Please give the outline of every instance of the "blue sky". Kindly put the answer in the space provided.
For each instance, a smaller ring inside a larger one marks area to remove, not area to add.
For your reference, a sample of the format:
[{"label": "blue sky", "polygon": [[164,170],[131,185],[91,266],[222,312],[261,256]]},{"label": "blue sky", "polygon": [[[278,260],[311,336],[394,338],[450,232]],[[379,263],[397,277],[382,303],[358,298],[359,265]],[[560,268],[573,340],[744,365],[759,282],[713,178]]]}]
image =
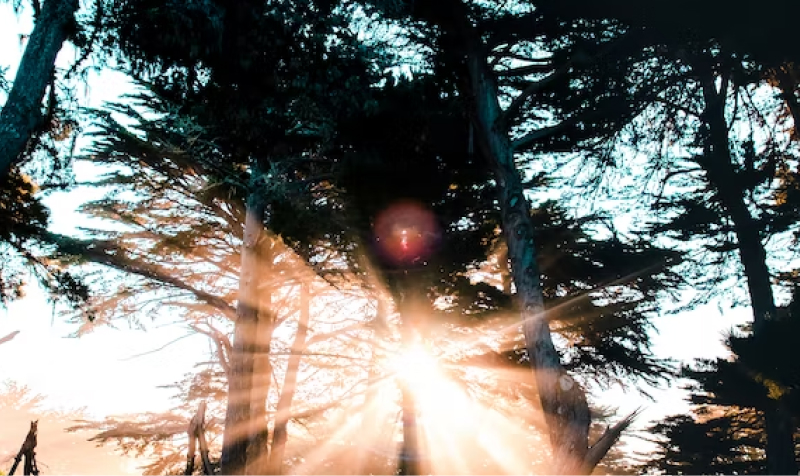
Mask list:
[{"label": "blue sky", "polygon": [[[14,379],[49,397],[54,406],[86,407],[95,415],[164,410],[170,406],[169,392],[155,387],[174,382],[207,356],[208,344],[203,336],[195,336],[181,340],[161,351],[134,358],[129,357],[158,348],[185,334],[183,328],[172,326],[158,327],[170,316],[154,316],[154,325],[146,332],[126,329],[101,329],[78,339],[65,337],[76,328],[60,319],[41,291],[31,288],[27,297],[0,311],[0,336],[15,330],[22,331],[14,340],[0,347],[0,379]],[[694,358],[724,355],[721,338],[724,331],[750,319],[749,308],[725,309],[723,316],[715,305],[708,305],[683,314],[658,317],[655,321],[660,332],[653,336],[657,355],[689,361]],[[657,402],[647,401],[633,389],[626,393],[616,388],[599,394],[599,402],[620,406],[623,413],[643,405],[647,409],[634,428],[641,428],[652,420],[674,413],[685,413],[689,407],[684,401],[685,393],[673,388],[652,392]],[[18,35],[30,33],[31,25],[29,17],[17,18],[7,2],[0,5],[0,66],[11,66],[7,74],[11,79],[22,49]],[[46,201],[53,211],[52,227],[56,231],[69,234],[82,219],[76,212],[77,206],[98,191],[80,189],[72,192],[53,194]],[[85,104],[95,106],[128,90],[129,86],[121,75],[104,72],[101,77],[90,78]],[[79,179],[91,179],[95,170],[80,166],[76,171]],[[65,49],[60,60],[69,60],[72,53]]]}]

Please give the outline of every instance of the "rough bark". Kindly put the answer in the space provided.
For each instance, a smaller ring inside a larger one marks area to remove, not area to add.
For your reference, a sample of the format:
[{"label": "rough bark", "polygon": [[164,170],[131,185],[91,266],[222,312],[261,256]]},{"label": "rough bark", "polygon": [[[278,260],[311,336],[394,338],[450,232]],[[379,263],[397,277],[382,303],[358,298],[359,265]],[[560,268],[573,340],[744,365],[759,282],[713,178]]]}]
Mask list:
[{"label": "rough bark", "polygon": [[553,453],[553,464],[550,470],[553,474],[590,474],[596,465],[630,422],[630,418],[623,419],[590,448],[588,436],[591,419],[588,403],[583,389],[565,370],[553,343],[544,306],[530,205],[525,196],[520,174],[515,165],[514,153],[506,118],[498,102],[499,91],[495,76],[487,63],[485,49],[479,35],[470,24],[464,3],[460,0],[453,0],[449,9],[454,17],[454,36],[451,41],[465,50],[466,70],[461,85],[465,96],[471,99],[471,115],[479,150],[491,166],[497,184],[504,236],[507,244],[512,276],[521,317],[527,351],[537,384],[540,401],[546,420]]},{"label": "rough bark", "polygon": [[269,433],[268,400],[272,382],[273,368],[270,353],[276,322],[275,314],[273,310],[273,289],[271,284],[267,284],[268,278],[274,270],[277,241],[265,236],[259,248],[258,262],[259,268],[259,301],[260,305],[255,337],[255,349],[253,373],[253,384],[250,394],[250,402],[251,416],[250,435],[247,451],[247,474],[269,474]]},{"label": "rough bark", "polygon": [[231,475],[247,474],[247,449],[252,436],[250,432],[252,415],[250,398],[253,388],[253,378],[255,367],[256,334],[258,330],[259,302],[258,288],[260,281],[259,249],[264,234],[263,229],[265,206],[259,195],[258,185],[260,178],[260,168],[255,163],[250,181],[250,190],[246,206],[244,237],[242,246],[239,291],[234,332],[233,350],[230,357],[230,375],[228,383],[228,398],[221,461],[221,473]]},{"label": "rough bark", "polygon": [[292,346],[292,352],[288,360],[286,373],[277,406],[272,438],[269,470],[269,474],[282,474],[282,467],[288,436],[287,428],[291,415],[292,402],[296,391],[297,381],[302,355],[305,349],[310,320],[310,291],[308,283],[302,283],[300,297],[300,314],[296,334]]},{"label": "rough bark", "polygon": [[74,16],[80,6],[78,0],[45,0],[27,44],[8,98],[0,113],[0,177],[5,177],[19,160],[26,149],[28,142],[40,127],[43,118],[41,109],[46,90],[53,77],[57,55],[75,27]]},{"label": "rough bark", "polygon": [[[728,138],[728,129],[724,114],[727,92],[727,81],[722,81],[722,90],[718,91],[714,74],[708,73],[703,82],[703,92],[705,103],[704,117],[709,131],[709,156],[700,161],[708,180],[715,189],[721,202],[733,224],[739,247],[739,254],[744,270],[753,313],[753,336],[759,336],[766,321],[778,317],[772,286],[772,278],[766,261],[767,255],[761,235],[761,228],[750,212],[744,199],[745,191],[738,184]],[[763,409],[765,414],[767,441],[766,450],[767,468],[768,474],[797,474],[798,468],[795,457],[792,419],[782,402],[777,400],[772,407]]]}]

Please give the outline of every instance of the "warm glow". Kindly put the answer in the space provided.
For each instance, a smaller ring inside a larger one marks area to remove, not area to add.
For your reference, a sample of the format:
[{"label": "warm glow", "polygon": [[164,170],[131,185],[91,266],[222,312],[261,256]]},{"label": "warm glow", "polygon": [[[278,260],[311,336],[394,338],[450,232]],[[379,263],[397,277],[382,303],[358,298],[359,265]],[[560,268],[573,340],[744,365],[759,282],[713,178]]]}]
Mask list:
[{"label": "warm glow", "polygon": [[419,392],[425,387],[429,385],[434,385],[442,378],[438,371],[438,361],[425,348],[418,344],[411,346],[403,352],[396,356],[391,362],[392,371],[396,373],[399,377],[410,385],[415,392]]}]

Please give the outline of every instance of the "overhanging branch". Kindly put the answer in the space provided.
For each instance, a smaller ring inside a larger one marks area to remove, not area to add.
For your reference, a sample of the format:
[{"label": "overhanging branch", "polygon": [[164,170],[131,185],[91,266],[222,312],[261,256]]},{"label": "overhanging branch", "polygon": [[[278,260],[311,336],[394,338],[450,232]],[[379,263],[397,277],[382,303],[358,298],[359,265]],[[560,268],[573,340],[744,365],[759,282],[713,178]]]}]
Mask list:
[{"label": "overhanging branch", "polygon": [[235,308],[222,298],[194,287],[183,281],[151,267],[128,258],[125,250],[110,242],[83,240],[55,233],[48,233],[45,237],[49,242],[57,245],[64,252],[78,256],[92,262],[105,265],[115,269],[146,278],[168,286],[188,292],[200,300],[221,311],[228,318],[235,320]]}]

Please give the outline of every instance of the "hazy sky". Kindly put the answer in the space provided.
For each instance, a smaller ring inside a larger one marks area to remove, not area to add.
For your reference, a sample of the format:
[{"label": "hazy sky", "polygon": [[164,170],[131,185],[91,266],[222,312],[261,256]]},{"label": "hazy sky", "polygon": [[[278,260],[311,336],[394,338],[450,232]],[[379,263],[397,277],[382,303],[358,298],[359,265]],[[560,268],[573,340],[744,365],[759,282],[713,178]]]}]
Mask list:
[{"label": "hazy sky", "polygon": [[[0,311],[0,336],[15,330],[22,331],[12,342],[0,346],[0,380],[12,379],[48,396],[54,404],[69,407],[86,407],[97,416],[118,413],[164,410],[170,406],[169,392],[155,387],[176,381],[207,355],[208,345],[204,337],[196,336],[184,339],[159,352],[135,358],[129,357],[161,347],[186,332],[177,326],[158,326],[169,321],[169,316],[153,316],[153,323],[147,331],[102,329],[79,339],[65,338],[75,327],[64,323],[56,316],[41,291],[31,288],[27,297]],[[724,318],[715,306],[707,306],[682,315],[661,317],[656,320],[660,333],[654,336],[655,350],[660,356],[684,359],[721,355],[724,350],[720,342],[722,332],[750,318],[748,307],[726,312]],[[619,390],[603,392],[601,402],[620,406],[623,413],[644,404],[648,408],[635,426],[641,429],[650,419],[687,411],[688,405],[683,401],[684,393],[673,388],[652,393],[658,398],[655,403],[647,401],[634,390],[626,394]],[[0,5],[0,66],[11,66],[7,74],[12,77],[22,50],[19,35],[30,33],[30,19],[17,19],[7,2]],[[84,190],[50,197],[46,201],[53,211],[53,228],[60,233],[70,232],[82,219],[74,210],[93,192]],[[128,87],[121,75],[104,74],[101,80],[91,80],[86,104],[98,105],[104,100],[115,98]],[[79,177],[87,180],[90,169],[78,169]]]}]

